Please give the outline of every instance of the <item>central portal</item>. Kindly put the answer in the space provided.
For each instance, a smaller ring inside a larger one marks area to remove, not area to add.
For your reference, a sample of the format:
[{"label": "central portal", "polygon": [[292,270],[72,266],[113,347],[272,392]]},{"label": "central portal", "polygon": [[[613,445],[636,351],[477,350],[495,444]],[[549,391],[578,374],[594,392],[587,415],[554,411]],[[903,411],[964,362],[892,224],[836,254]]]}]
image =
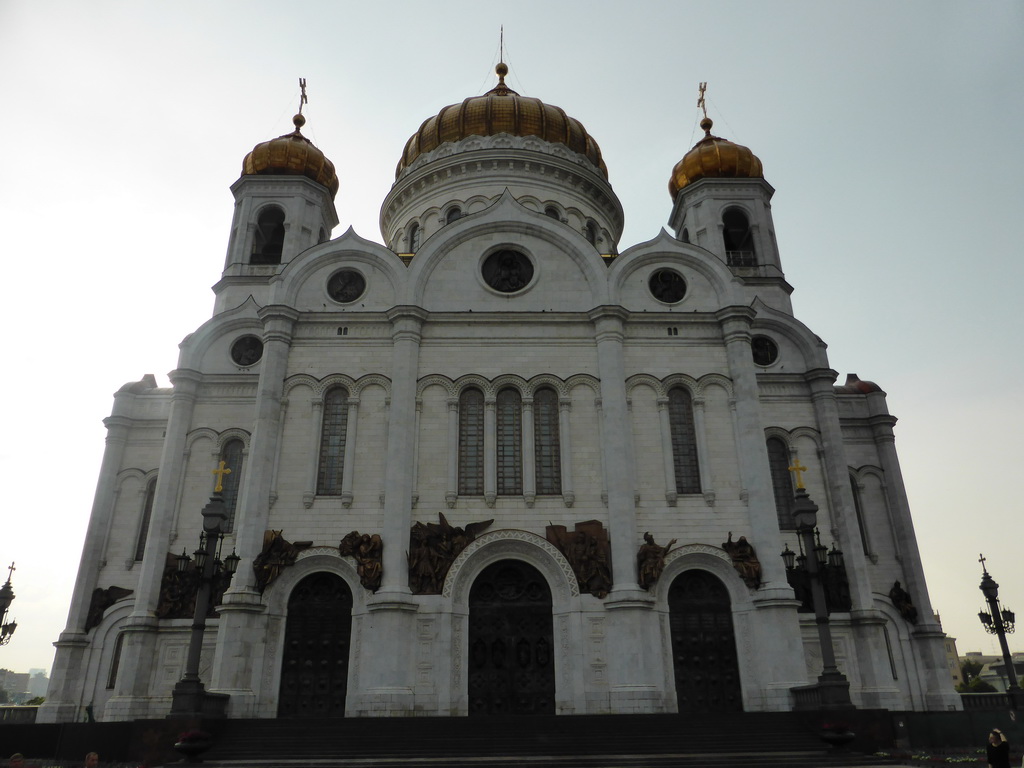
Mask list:
[{"label": "central portal", "polygon": [[547,582],[538,570],[520,561],[506,560],[489,565],[475,580],[469,594],[468,699],[470,715],[551,714],[555,713],[555,680],[553,654],[552,598]]}]

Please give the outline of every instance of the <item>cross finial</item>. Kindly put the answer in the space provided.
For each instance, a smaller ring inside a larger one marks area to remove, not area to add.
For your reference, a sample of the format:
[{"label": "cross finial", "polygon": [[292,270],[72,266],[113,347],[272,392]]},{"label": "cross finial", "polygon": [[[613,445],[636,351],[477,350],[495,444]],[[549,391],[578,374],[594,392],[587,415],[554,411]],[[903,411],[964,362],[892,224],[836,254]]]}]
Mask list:
[{"label": "cross finial", "polygon": [[302,108],[308,101],[306,93],[306,82],[305,78],[299,78],[299,82],[301,94],[300,99],[299,114],[303,113],[302,112]]},{"label": "cross finial", "polygon": [[707,84],[707,82],[700,82],[699,87],[699,97],[697,102],[697,106],[702,109],[704,118],[707,118],[707,112],[706,108],[705,95]]},{"label": "cross finial", "polygon": [[226,462],[222,460],[219,463],[219,467],[211,472],[218,477],[214,491],[215,493],[219,493],[223,491],[223,476],[232,472],[232,469],[226,467]]},{"label": "cross finial", "polygon": [[980,554],[979,557],[979,561],[983,566],[983,571],[987,573],[987,567],[985,566],[986,558],[982,555],[984,554]]},{"label": "cross finial", "polygon": [[6,581],[10,582],[13,574],[13,571],[16,570],[15,565],[15,564],[12,560],[12,562],[8,569],[9,571],[8,580]]},{"label": "cross finial", "polygon": [[789,471],[794,473],[796,478],[796,489],[806,489],[802,479],[802,473],[808,471],[807,467],[800,464],[799,459],[795,459],[793,465],[788,467]]}]

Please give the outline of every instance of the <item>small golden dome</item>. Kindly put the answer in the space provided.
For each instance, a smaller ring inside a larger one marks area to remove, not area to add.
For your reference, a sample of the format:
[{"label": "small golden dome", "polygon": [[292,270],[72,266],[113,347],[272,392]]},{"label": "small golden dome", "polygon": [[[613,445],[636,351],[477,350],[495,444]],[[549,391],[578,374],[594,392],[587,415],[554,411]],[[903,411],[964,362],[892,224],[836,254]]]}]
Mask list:
[{"label": "small golden dome", "polygon": [[243,161],[242,175],[296,175],[305,176],[328,188],[333,199],[340,188],[334,165],[311,141],[301,134],[300,129],[305,123],[305,118],[300,113],[293,117],[294,131],[271,140],[256,145]]},{"label": "small golden dome", "polygon": [[699,123],[706,136],[694,146],[674,167],[669,183],[669,189],[673,200],[682,188],[702,178],[763,178],[763,168],[760,159],[748,148],[711,135],[712,121],[706,117]]},{"label": "small golden dome", "polygon": [[504,77],[509,70],[503,62],[495,68],[500,81],[495,88],[483,95],[466,99],[460,104],[446,106],[437,115],[426,120],[408,141],[396,169],[396,178],[421,155],[430,152],[445,142],[456,142],[471,136],[491,136],[503,133],[519,136],[535,136],[552,143],[559,143],[588,158],[607,180],[608,173],[598,145],[579,121],[567,115],[561,108],[543,103],[540,99],[523,97],[505,84]]}]

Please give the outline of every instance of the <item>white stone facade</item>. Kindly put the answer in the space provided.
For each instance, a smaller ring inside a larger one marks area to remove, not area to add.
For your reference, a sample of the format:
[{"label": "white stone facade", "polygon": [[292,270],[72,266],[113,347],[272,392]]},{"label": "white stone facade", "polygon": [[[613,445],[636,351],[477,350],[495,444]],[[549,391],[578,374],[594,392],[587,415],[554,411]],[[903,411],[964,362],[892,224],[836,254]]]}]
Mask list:
[{"label": "white stone facade", "polygon": [[[470,589],[484,567],[507,559],[527,562],[542,574],[551,592],[555,712],[562,714],[677,711],[668,590],[679,575],[695,569],[714,575],[728,592],[743,709],[753,712],[793,708],[791,688],[815,681],[822,662],[812,615],[799,613],[779,552],[797,544],[792,530],[780,530],[765,439],[781,439],[791,459],[803,463],[823,538],[845,551],[852,609],[831,615],[837,657],[857,706],[921,710],[959,707],[945,668],[941,628],[934,624],[883,392],[859,379],[837,388],[821,340],[793,316],[770,215],[771,187],[762,179],[703,179],[682,190],[670,217],[674,231],[619,251],[623,212],[609,184],[584,157],[535,137],[496,136],[446,144],[405,169],[381,209],[383,247],[349,232],[321,243],[318,230],[338,222],[328,190],[304,177],[254,175],[239,179],[227,261],[213,317],[184,340],[170,390],[146,378],[117,393],[75,594],[40,720],[69,720],[90,702],[102,720],[166,716],[172,687],[182,674],[190,620],[156,618],[166,555],[196,546],[221,449],[234,437],[244,444],[235,523],[224,544],[243,560],[206,637],[200,675],[210,690],[230,694],[229,717],[277,716],[289,596],[303,578],[318,571],[337,574],[351,590],[354,605],[344,712],[350,716],[467,715]],[[436,522],[441,511],[455,527],[493,518],[493,523],[455,558],[439,594],[412,594],[406,557],[413,523]],[[567,558],[545,538],[546,525],[600,520],[611,539],[613,589],[602,599],[582,589]],[[495,486],[495,397],[509,387],[522,401],[522,492],[503,496]],[[468,386],[483,392],[484,404],[484,493],[459,493],[459,395]],[[533,397],[542,387],[557,393],[561,493],[539,494],[534,470]],[[324,395],[337,384],[348,390],[344,467],[338,494],[317,493]],[[691,396],[699,492],[677,492],[668,396],[678,386]],[[251,568],[268,528],[313,544],[261,594]],[[339,556],[338,541],[354,529],[383,539],[383,584],[375,593],[362,587],[352,558]],[[249,265],[254,222],[267,203],[285,210],[287,231],[279,264]],[[718,221],[728,207],[742,207],[751,225],[758,262],[729,266]],[[481,265],[503,248],[523,253],[534,269],[525,285],[509,292],[489,286]],[[648,591],[637,586],[636,554],[647,530],[660,545],[676,539],[659,580]],[[731,532],[755,545],[763,568],[760,588],[747,587],[721,545]],[[342,268],[358,271],[366,286],[354,301],[333,300],[327,283]],[[95,588],[133,589],[86,631],[86,613]],[[648,286],[659,269],[671,269],[686,281],[681,301],[660,301]],[[916,626],[900,616],[888,595],[898,579],[919,608]],[[259,360],[235,362],[231,347],[245,335],[263,340]],[[775,344],[776,360],[755,365],[751,341],[764,336]],[[155,477],[151,516],[143,531],[147,489]],[[415,250],[406,239],[412,222],[421,228]]]}]

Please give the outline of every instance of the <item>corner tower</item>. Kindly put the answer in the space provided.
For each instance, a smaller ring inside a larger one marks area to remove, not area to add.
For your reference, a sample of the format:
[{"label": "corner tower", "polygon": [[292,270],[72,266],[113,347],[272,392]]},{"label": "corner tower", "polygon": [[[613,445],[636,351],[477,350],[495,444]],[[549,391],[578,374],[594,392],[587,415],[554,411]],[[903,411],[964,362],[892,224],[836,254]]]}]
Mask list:
[{"label": "corner tower", "polygon": [[490,92],[444,108],[435,116],[427,119],[407,142],[396,170],[396,181],[381,207],[380,224],[383,241],[395,252],[413,255],[425,240],[452,221],[483,210],[499,199],[506,189],[522,206],[562,222],[589,240],[601,254],[616,254],[624,220],[622,206],[608,182],[608,173],[597,144],[581,124],[558,107],[519,94],[504,84],[507,66],[500,62],[495,69],[500,82]]},{"label": "corner tower", "polygon": [[[333,202],[340,186],[334,165],[300,130],[306,121],[300,110],[293,118],[294,131],[257,145],[243,159],[241,177],[230,187],[236,201],[222,280],[215,287],[218,312],[238,305],[251,294],[259,298],[270,277],[301,252],[328,239],[339,219]],[[303,88],[302,102],[305,103],[304,81],[300,81]]]},{"label": "corner tower", "polygon": [[764,178],[761,160],[748,148],[711,134],[713,122],[705,115],[700,124],[706,135],[673,168],[668,187],[674,203],[669,223],[677,239],[697,245],[722,258],[736,273],[749,277],[783,278],[772,218],[770,202],[775,190]]}]

